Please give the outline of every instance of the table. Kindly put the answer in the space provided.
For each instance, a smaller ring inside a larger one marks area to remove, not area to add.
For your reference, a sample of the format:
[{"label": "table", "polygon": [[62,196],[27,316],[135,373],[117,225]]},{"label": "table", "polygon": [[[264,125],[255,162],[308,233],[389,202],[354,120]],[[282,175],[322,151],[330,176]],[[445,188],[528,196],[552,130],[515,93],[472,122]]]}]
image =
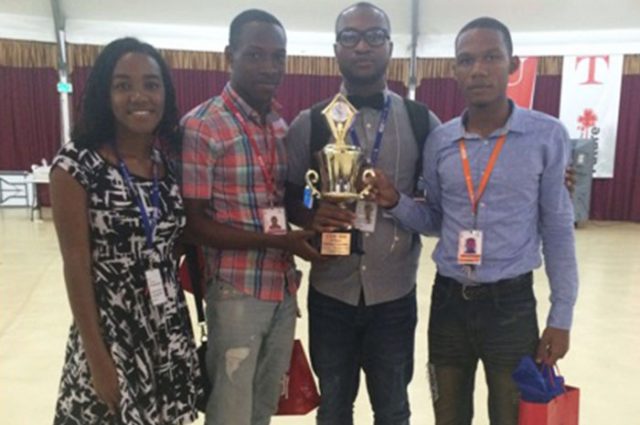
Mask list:
[{"label": "table", "polygon": [[32,222],[34,219],[34,214],[36,210],[38,213],[38,218],[41,219],[42,217],[41,206],[38,200],[37,185],[40,184],[49,184],[50,182],[49,174],[52,166],[46,165],[39,166],[35,165],[32,165],[32,172],[30,175],[30,182],[32,186],[31,212],[30,214]]}]

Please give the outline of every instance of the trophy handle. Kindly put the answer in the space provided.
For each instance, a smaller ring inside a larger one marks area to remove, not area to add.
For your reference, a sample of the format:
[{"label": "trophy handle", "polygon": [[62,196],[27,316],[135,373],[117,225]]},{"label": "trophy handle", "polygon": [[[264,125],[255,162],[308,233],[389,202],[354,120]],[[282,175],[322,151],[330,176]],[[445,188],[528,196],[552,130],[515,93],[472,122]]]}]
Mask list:
[{"label": "trophy handle", "polygon": [[372,190],[372,184],[371,186],[370,182],[374,177],[375,179],[375,171],[372,169],[368,169],[364,171],[362,176],[362,180],[365,185],[364,189],[359,193],[360,198],[362,199],[370,194],[371,188]]},{"label": "trophy handle", "polygon": [[320,192],[318,190],[315,185],[319,181],[319,177],[318,173],[314,170],[308,170],[305,175],[305,179],[307,186],[311,191],[312,196],[313,196],[319,199],[322,197]]}]

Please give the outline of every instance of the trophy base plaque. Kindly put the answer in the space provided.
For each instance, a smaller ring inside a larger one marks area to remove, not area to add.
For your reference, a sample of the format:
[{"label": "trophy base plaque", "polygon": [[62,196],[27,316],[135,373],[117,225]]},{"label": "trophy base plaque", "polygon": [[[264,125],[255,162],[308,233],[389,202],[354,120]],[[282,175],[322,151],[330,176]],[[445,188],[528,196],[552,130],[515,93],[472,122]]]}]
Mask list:
[{"label": "trophy base plaque", "polygon": [[320,253],[321,255],[332,256],[348,256],[352,254],[364,254],[362,239],[362,233],[356,229],[351,229],[349,230],[330,232],[325,232],[321,233],[317,236],[314,244]]}]

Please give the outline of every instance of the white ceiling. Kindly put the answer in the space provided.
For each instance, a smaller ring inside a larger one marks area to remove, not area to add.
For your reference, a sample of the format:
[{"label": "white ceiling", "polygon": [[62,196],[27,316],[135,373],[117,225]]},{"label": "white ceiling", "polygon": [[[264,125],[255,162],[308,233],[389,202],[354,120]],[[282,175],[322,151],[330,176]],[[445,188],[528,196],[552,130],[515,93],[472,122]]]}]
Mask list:
[{"label": "white ceiling", "polygon": [[[320,54],[331,55],[332,31],[335,18],[339,11],[354,2],[350,0],[268,0],[264,1],[232,0],[60,0],[61,9],[66,19],[67,39],[72,42],[97,43],[102,44],[118,36],[136,35],[161,47],[201,50],[221,50],[226,40],[228,24],[236,14],[247,8],[262,8],[275,14],[283,23],[289,34],[289,51],[295,54]],[[493,16],[504,21],[514,33],[515,44],[529,54],[552,54],[560,48],[567,49],[572,48],[576,53],[640,53],[640,0],[611,0],[607,2],[587,0],[419,0],[419,56],[446,56],[451,54],[452,38],[463,24],[478,16]],[[51,7],[51,0],[0,0],[0,37],[54,41]],[[411,23],[411,0],[377,0],[373,2],[386,10],[391,20],[397,56],[407,56]]]}]

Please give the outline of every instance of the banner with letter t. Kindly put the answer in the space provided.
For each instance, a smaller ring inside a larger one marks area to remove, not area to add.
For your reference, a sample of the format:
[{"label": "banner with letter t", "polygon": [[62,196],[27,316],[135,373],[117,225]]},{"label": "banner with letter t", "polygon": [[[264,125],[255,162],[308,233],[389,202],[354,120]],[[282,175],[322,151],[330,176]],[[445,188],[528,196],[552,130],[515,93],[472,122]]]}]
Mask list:
[{"label": "banner with letter t", "polygon": [[520,57],[520,65],[518,69],[510,75],[507,90],[508,97],[514,101],[519,106],[526,109],[531,109],[533,105],[534,96],[538,62],[538,57]]},{"label": "banner with letter t", "polygon": [[598,148],[594,177],[607,178],[613,177],[618,122],[623,65],[623,55],[600,55],[596,56],[565,56],[563,62],[562,85],[560,111],[560,119],[568,129],[571,138],[596,139]]}]

